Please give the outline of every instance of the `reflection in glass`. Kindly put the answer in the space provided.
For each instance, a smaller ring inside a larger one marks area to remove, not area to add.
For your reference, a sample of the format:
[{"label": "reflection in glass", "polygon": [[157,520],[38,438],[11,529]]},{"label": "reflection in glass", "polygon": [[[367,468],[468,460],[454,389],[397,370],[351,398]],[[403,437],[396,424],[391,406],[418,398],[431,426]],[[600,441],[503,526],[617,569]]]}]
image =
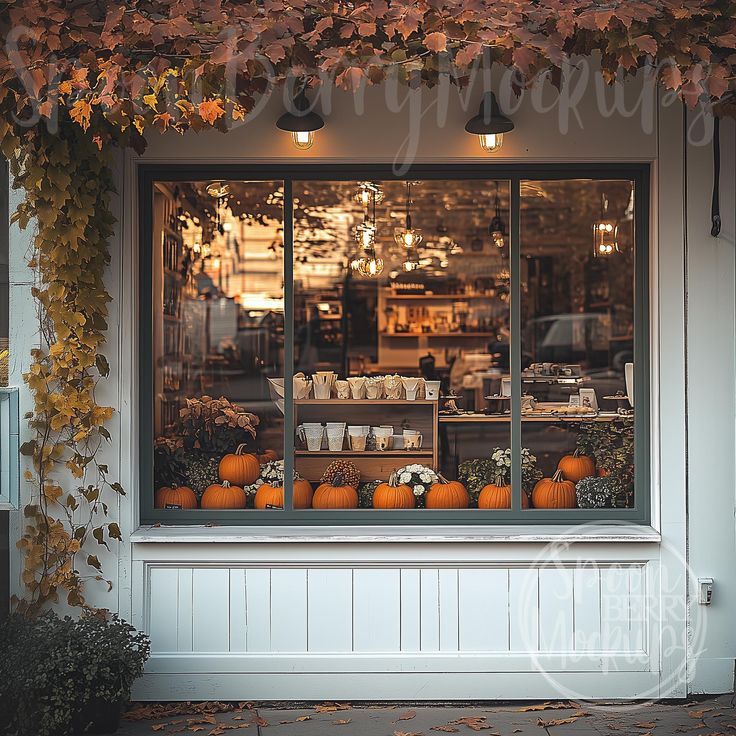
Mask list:
[{"label": "reflection in glass", "polygon": [[[628,508],[634,505],[634,446],[633,392],[635,259],[633,218],[634,212],[633,183],[625,180],[599,181],[574,180],[523,182],[521,214],[522,420],[522,445],[535,461],[535,479],[524,484],[535,508]],[[590,246],[592,229],[594,248]]]},{"label": "reflection in glass", "polygon": [[165,509],[196,508],[226,510],[251,507],[265,467],[283,457],[283,403],[273,402],[269,382],[278,386],[284,370],[283,267],[282,215],[283,185],[279,182],[218,182],[156,183],[154,191],[153,215],[154,375],[154,459],[155,507]]}]

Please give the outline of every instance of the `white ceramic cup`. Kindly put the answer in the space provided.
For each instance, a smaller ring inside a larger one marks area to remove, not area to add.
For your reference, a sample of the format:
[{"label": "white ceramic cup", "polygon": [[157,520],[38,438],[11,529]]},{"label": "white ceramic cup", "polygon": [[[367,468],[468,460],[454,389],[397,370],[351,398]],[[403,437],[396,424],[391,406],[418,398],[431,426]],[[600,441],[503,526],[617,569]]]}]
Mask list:
[{"label": "white ceramic cup", "polygon": [[350,386],[351,394],[354,400],[364,399],[366,394],[366,377],[351,377],[347,379]]},{"label": "white ceramic cup", "polygon": [[302,432],[302,436],[305,442],[306,442],[307,450],[311,452],[316,452],[320,450],[325,433],[325,429],[321,424],[317,427],[303,427]]},{"label": "white ceramic cup", "polygon": [[423,438],[421,434],[414,434],[410,435],[404,434],[403,438],[404,440],[404,449],[409,450],[422,448],[422,442]]},{"label": "white ceramic cup", "polygon": [[439,397],[439,395],[441,384],[440,380],[433,380],[431,381],[425,381],[425,396],[427,400],[437,400]]},{"label": "white ceramic cup", "polygon": [[376,435],[375,440],[376,450],[380,451],[384,451],[392,449],[392,444],[393,436],[390,434],[387,435]]}]

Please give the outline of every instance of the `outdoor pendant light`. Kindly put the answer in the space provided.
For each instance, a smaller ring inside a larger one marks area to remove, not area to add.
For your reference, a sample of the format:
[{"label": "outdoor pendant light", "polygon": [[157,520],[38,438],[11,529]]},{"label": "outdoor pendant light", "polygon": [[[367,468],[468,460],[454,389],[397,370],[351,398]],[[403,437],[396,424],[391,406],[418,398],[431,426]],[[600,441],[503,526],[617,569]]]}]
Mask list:
[{"label": "outdoor pendant light", "polygon": [[496,181],[495,214],[489,224],[489,231],[493,245],[499,249],[503,249],[505,245],[505,238],[507,234],[506,225],[501,216],[500,200],[499,195],[499,185]]},{"label": "outdoor pendant light", "polygon": [[303,150],[311,148],[314,142],[315,132],[324,127],[324,121],[320,115],[311,110],[311,106],[303,86],[293,99],[292,110],[281,115],[278,119],[276,124],[279,129],[291,133],[294,144],[298,149]]},{"label": "outdoor pendant light", "polygon": [[606,196],[602,194],[602,200],[601,215],[600,219],[593,223],[593,257],[605,257],[620,252],[617,240],[618,227],[615,221],[608,216],[608,200]]},{"label": "outdoor pendant light", "polygon": [[357,191],[355,195],[355,200],[364,207],[364,209],[368,210],[372,203],[378,204],[382,202],[384,194],[379,185],[373,182],[366,181],[360,183]]},{"label": "outdoor pendant light", "polygon": [[503,145],[503,134],[514,130],[514,123],[500,111],[495,94],[491,92],[486,92],[483,97],[478,114],[469,120],[464,129],[469,133],[478,135],[481,148],[488,153],[497,152]]},{"label": "outdoor pendant light", "polygon": [[406,181],[407,190],[405,208],[405,227],[395,229],[394,234],[396,244],[410,250],[416,248],[421,242],[423,238],[421,231],[412,227],[411,208],[412,201],[411,198],[411,181]]}]

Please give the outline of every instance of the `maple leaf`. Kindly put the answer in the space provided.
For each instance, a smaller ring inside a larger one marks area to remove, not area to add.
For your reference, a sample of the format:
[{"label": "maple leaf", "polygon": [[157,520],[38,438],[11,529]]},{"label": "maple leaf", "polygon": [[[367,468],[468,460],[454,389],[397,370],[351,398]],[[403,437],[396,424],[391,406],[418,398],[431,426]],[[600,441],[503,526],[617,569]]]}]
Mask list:
[{"label": "maple leaf", "polygon": [[172,115],[167,112],[155,115],[153,119],[154,124],[159,124],[161,132],[168,130],[170,124],[174,119]]},{"label": "maple leaf", "polygon": [[430,51],[437,52],[441,52],[446,51],[447,45],[447,38],[445,34],[441,32],[434,32],[426,35],[424,39],[424,44]]},{"label": "maple leaf", "polygon": [[645,34],[632,39],[632,41],[642,52],[655,56],[658,49],[658,45],[654,38],[651,35]]},{"label": "maple leaf", "polygon": [[351,91],[355,91],[359,88],[362,81],[365,76],[365,71],[359,67],[349,67],[337,76],[336,81],[337,86],[338,86]]},{"label": "maple leaf", "polygon": [[70,117],[82,127],[85,132],[88,129],[90,124],[91,110],[91,104],[85,99],[80,99],[73,104],[70,113]]},{"label": "maple leaf", "polygon": [[224,111],[221,100],[217,99],[205,100],[198,104],[198,111],[199,115],[203,120],[211,125],[215,123],[218,118],[224,115]]}]

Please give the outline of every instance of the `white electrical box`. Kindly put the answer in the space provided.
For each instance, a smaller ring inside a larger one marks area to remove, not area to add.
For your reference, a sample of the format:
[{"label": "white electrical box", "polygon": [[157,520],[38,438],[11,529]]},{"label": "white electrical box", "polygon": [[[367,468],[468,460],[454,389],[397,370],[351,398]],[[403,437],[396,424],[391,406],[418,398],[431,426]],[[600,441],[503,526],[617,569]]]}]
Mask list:
[{"label": "white electrical box", "polygon": [[714,580],[711,578],[698,578],[699,596],[699,604],[704,605],[710,605],[712,601]]}]

